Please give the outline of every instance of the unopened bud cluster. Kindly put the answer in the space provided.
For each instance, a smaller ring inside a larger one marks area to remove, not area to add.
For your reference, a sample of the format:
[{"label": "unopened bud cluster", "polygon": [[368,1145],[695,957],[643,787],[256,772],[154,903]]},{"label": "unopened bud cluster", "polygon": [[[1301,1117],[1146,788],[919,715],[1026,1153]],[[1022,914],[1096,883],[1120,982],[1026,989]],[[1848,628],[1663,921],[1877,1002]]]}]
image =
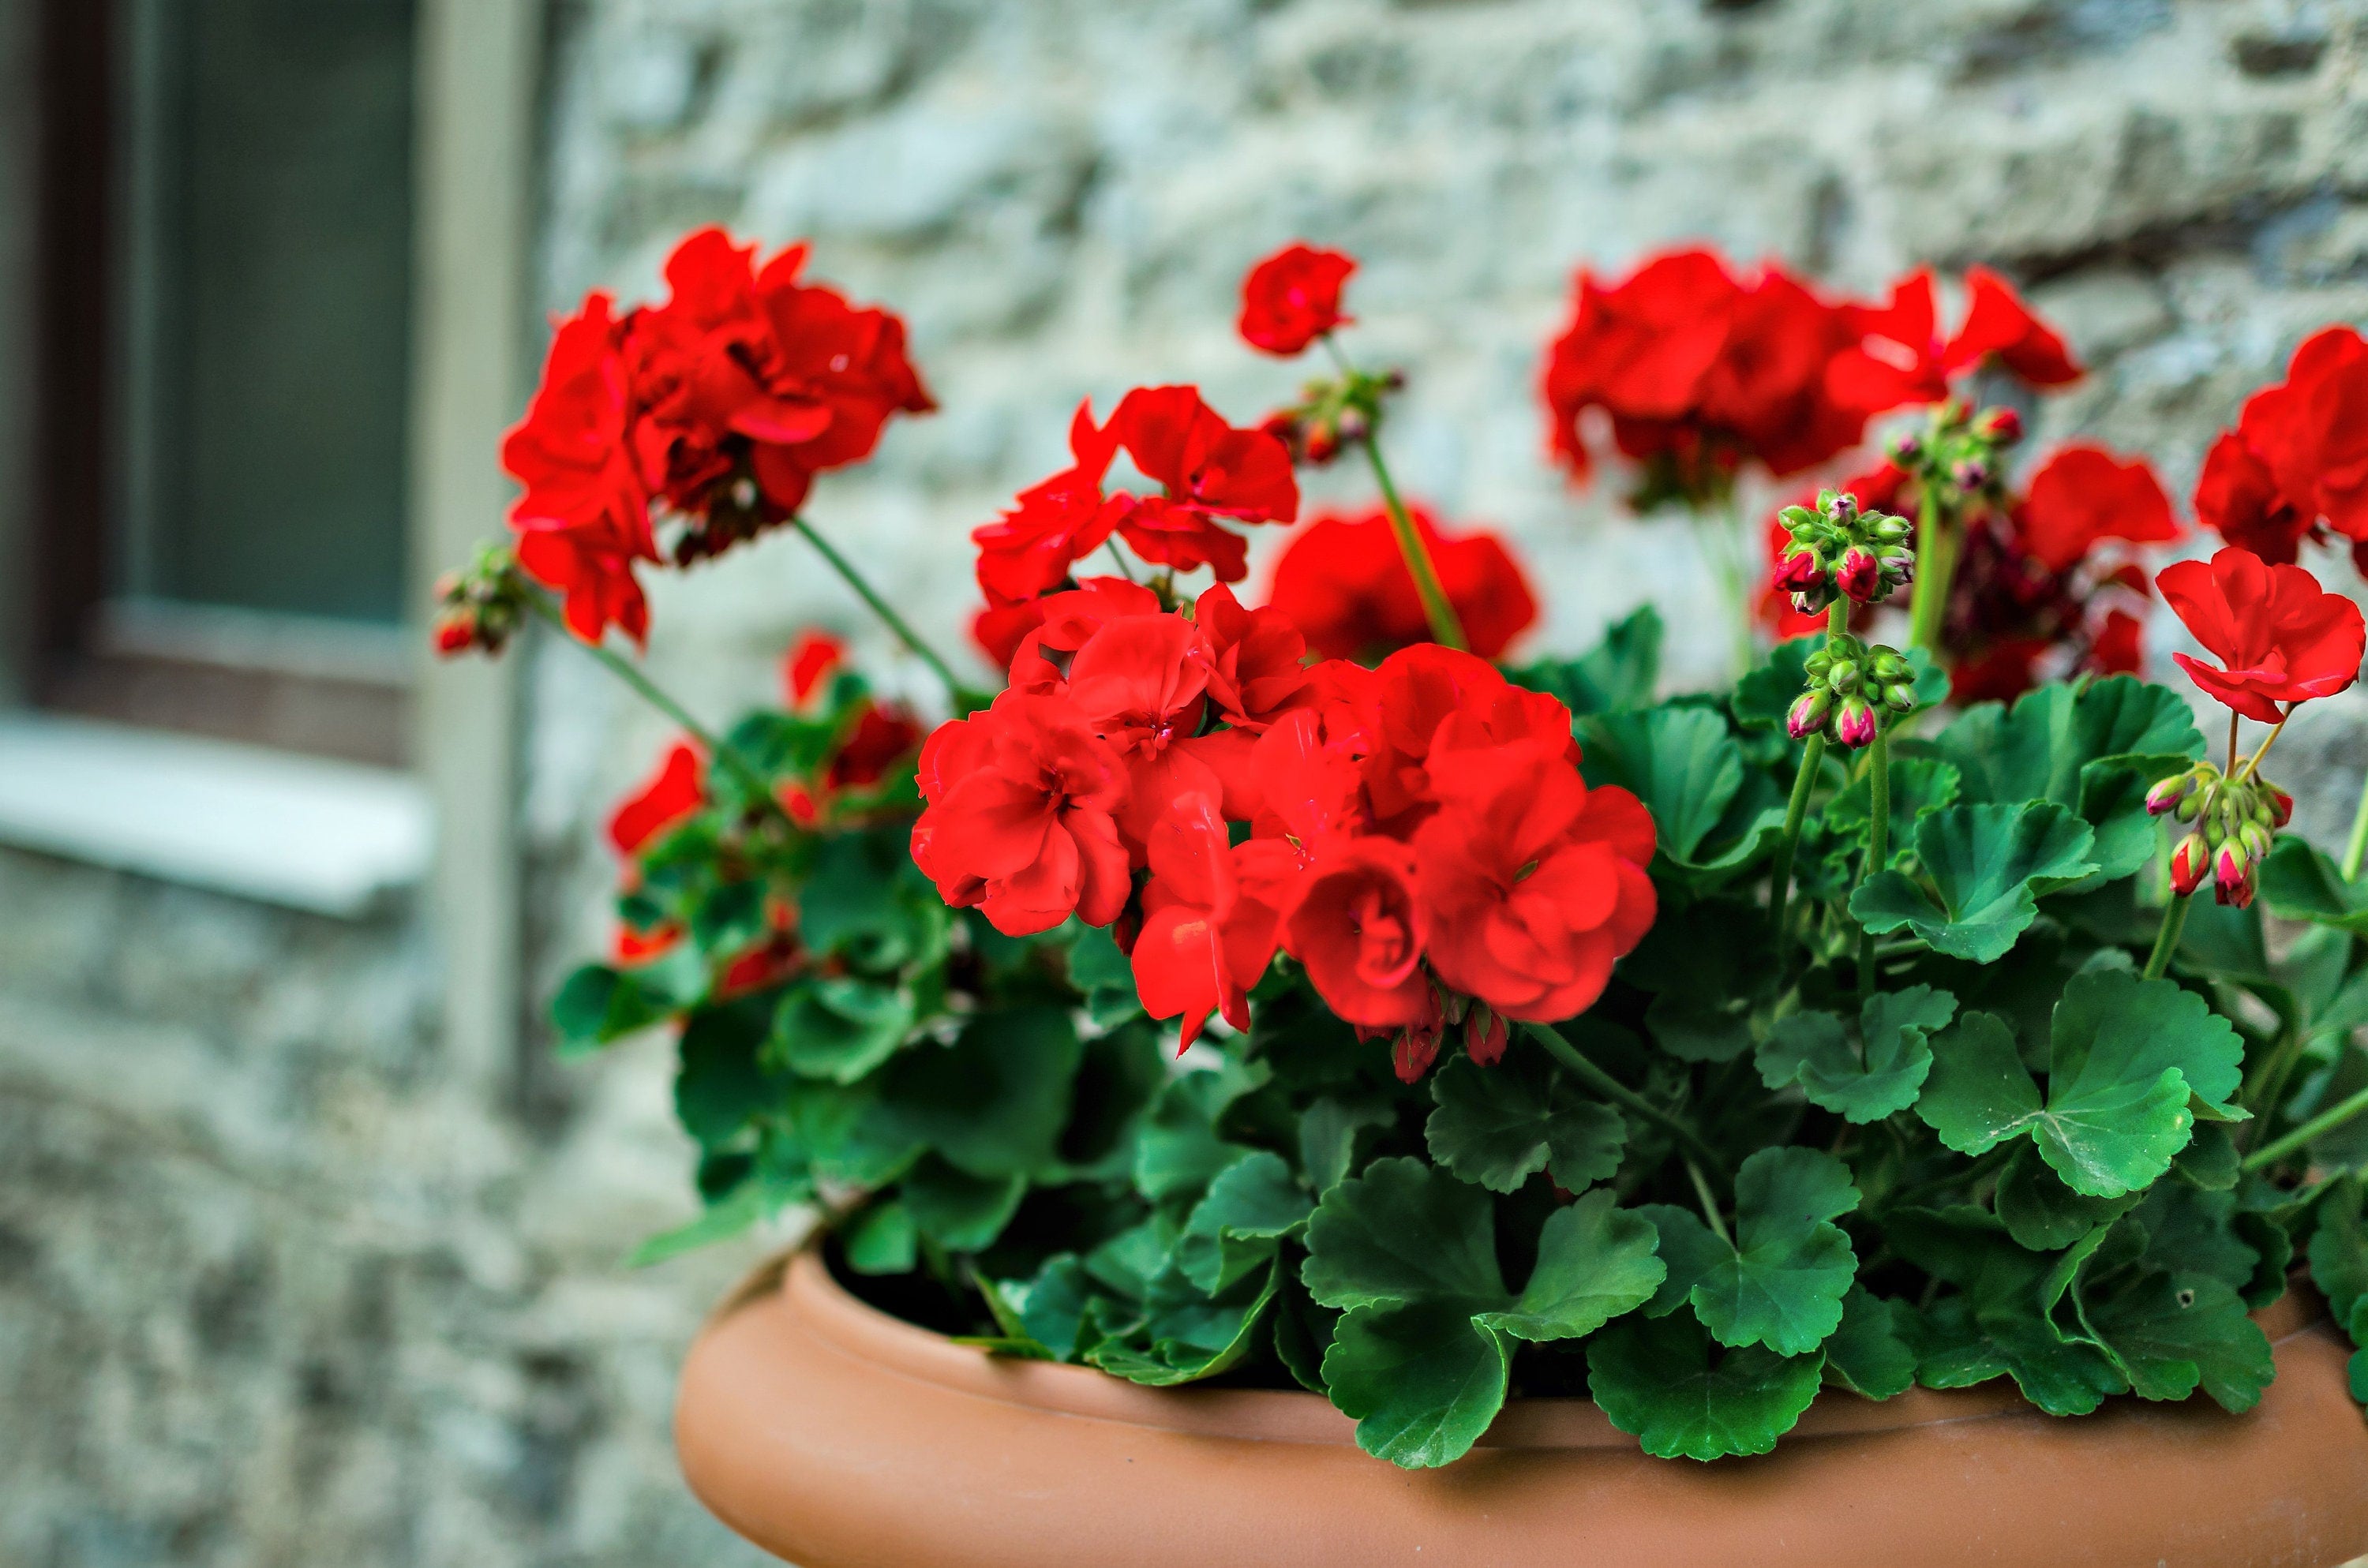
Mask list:
[{"label": "unopened bud cluster", "polygon": [[525,616],[525,587],[509,548],[502,545],[483,545],[468,568],[445,574],[435,585],[437,604],[432,631],[434,644],[439,655],[452,656],[473,648],[497,654],[516,632]]},{"label": "unopened bud cluster", "polygon": [[1963,400],[1950,399],[1933,408],[1924,431],[1904,434],[1890,444],[1889,454],[1895,465],[1915,475],[1927,490],[1953,491],[1961,503],[1970,499],[2003,500],[2007,451],[2021,441],[2023,434],[2022,419],[2014,409],[1998,405],[1976,413]]},{"label": "unopened bud cluster", "polygon": [[1794,608],[1804,613],[1817,613],[1843,596],[1858,605],[1875,604],[1913,579],[1912,527],[1906,519],[1882,512],[1861,512],[1852,494],[1827,490],[1820,493],[1816,507],[1787,506],[1778,516],[1791,537],[1773,575],[1776,587],[1790,594]]},{"label": "unopened bud cluster", "polygon": [[2294,801],[2288,793],[2260,778],[2226,778],[2211,763],[2201,763],[2154,786],[2146,798],[2149,812],[2193,825],[2174,847],[2170,863],[2170,883],[2180,897],[2194,893],[2208,877],[2214,881],[2215,902],[2241,909],[2250,904],[2257,892],[2259,869],[2272,846],[2274,834],[2291,820]]},{"label": "unopened bud cluster", "polygon": [[1839,744],[1854,748],[1869,744],[1876,735],[1879,708],[1904,714],[1917,706],[1912,666],[1900,653],[1884,645],[1866,643],[1846,633],[1836,636],[1810,654],[1806,664],[1807,687],[1787,713],[1787,732],[1796,740],[1828,733]]},{"label": "unopened bud cluster", "polygon": [[1335,380],[1315,380],[1304,384],[1299,403],[1267,415],[1260,428],[1285,442],[1295,464],[1319,467],[1329,463],[1346,449],[1369,438],[1379,422],[1383,397],[1404,387],[1404,375],[1395,369],[1376,375],[1352,370]]}]

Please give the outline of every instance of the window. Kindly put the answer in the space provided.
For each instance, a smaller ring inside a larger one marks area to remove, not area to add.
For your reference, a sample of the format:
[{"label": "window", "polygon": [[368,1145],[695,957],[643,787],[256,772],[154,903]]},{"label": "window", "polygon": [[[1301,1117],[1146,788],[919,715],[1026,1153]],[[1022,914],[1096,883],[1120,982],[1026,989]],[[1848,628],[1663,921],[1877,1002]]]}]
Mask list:
[{"label": "window", "polygon": [[34,691],[47,707],[380,764],[404,760],[411,656],[403,633],[411,300],[416,0],[46,0],[43,45],[40,551]]}]

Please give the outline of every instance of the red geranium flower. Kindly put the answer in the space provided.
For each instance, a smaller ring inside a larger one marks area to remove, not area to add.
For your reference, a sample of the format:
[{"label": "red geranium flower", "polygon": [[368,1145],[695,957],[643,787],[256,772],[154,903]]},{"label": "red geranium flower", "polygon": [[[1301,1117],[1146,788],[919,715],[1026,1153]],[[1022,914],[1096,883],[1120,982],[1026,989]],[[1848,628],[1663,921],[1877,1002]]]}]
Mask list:
[{"label": "red geranium flower", "polygon": [[1655,824],[1633,794],[1612,788],[1589,790],[1554,747],[1505,746],[1477,756],[1440,788],[1446,802],[1415,835],[1421,893],[1432,918],[1429,962],[1442,982],[1508,1017],[1543,1022],[1570,1017],[1600,997],[1615,960],[1634,949],[1652,924],[1656,905],[1653,885],[1643,869],[1655,850]]},{"label": "red geranium flower", "polygon": [[1577,480],[1585,481],[1593,460],[1579,424],[1587,409],[1600,408],[1610,418],[1614,443],[1622,453],[1647,465],[1640,501],[1673,494],[1698,501],[1720,489],[1741,463],[1756,460],[1780,476],[1814,466],[1855,445],[1863,434],[1865,410],[1840,403],[1827,392],[1827,365],[1857,340],[1852,317],[1771,265],[1745,281],[1711,252],[1693,250],[1656,256],[1622,281],[1607,287],[1583,269],[1577,278],[1572,323],[1551,347],[1543,391],[1552,415],[1553,449]]},{"label": "red geranium flower", "polygon": [[1230,588],[1221,584],[1204,592],[1195,603],[1194,619],[1206,640],[1210,660],[1208,691],[1224,722],[1241,731],[1254,733],[1265,730],[1280,716],[1298,705],[1309,684],[1304,665],[1307,642],[1292,617],[1275,608],[1243,608]]},{"label": "red geranium flower", "polygon": [[2123,460],[2092,443],[2074,443],[2059,449],[2032,475],[2015,519],[2018,533],[2029,555],[2050,572],[2060,574],[2086,557],[2097,543],[2108,538],[2143,543],[2167,541],[2180,536],[2169,496],[2151,465],[2143,458]]},{"label": "red geranium flower", "polygon": [[2070,357],[2060,336],[2035,315],[2009,284],[1986,267],[1967,269],[1968,306],[1964,321],[1945,345],[1940,337],[1934,278],[1926,268],[1896,282],[1884,306],[1852,308],[1850,316],[1861,341],[1835,358],[1827,372],[1828,392],[1840,404],[1871,413],[1905,405],[1938,403],[1949,395],[1949,381],[1994,360],[2031,386],[2044,388],[2076,381],[2083,371]]},{"label": "red geranium flower", "polygon": [[616,807],[608,824],[608,838],[620,854],[630,857],[704,805],[705,764],[700,753],[685,742],[672,745],[655,773]]},{"label": "red geranium flower", "polygon": [[1312,341],[1353,320],[1340,312],[1340,292],[1358,264],[1352,258],[1340,253],[1294,244],[1258,263],[1246,277],[1238,327],[1241,335],[1253,348],[1285,358],[1302,353]]},{"label": "red geranium flower", "polygon": [[1164,489],[1163,496],[1137,499],[1118,519],[1118,531],[1143,560],[1185,571],[1210,565],[1219,582],[1237,582],[1247,574],[1246,545],[1240,537],[1217,524],[1219,517],[1255,523],[1292,521],[1298,513],[1298,491],[1288,446],[1267,430],[1234,428],[1206,404],[1194,386],[1169,386],[1132,390],[1114,410],[1110,426],[1138,469]]},{"label": "red geranium flower", "polygon": [[1078,720],[1063,699],[1008,692],[987,711],[941,725],[922,747],[918,783],[927,805],[912,832],[912,858],[951,907],[978,907],[996,930],[1016,937],[1047,930],[1075,914],[1090,925],[1107,926],[1121,913],[1131,892],[1128,859],[1112,817],[1126,797],[1126,769],[1116,751]]},{"label": "red geranium flower", "polygon": [[1987,267],[1973,265],[1964,275],[1969,295],[1965,318],[1941,355],[1942,369],[1952,376],[1993,360],[2030,386],[2043,389],[2077,381],[2084,371],[2071,358],[2061,336],[2032,312],[2009,283]]},{"label": "red geranium flower", "polygon": [[2272,562],[2292,563],[2302,538],[2328,529],[2353,541],[2356,558],[2368,543],[2368,343],[2350,326],[2332,326],[2315,335],[2295,350],[2284,381],[2259,391],[2246,403],[2237,430],[2221,436],[2207,457],[2194,498],[2200,520]]},{"label": "red geranium flower", "polygon": [[1436,1010],[1429,982],[1422,964],[1429,921],[1417,891],[1417,873],[1411,850],[1392,839],[1366,837],[1336,841],[1322,853],[1285,923],[1284,945],[1305,968],[1312,983],[1338,1017],[1366,1028],[1394,1029],[1422,1021]]},{"label": "red geranium flower", "polygon": [[[1386,512],[1378,509],[1361,516],[1321,515],[1292,539],[1274,565],[1268,602],[1303,630],[1310,648],[1328,658],[1372,659],[1430,638],[1428,620]],[[1474,653],[1495,659],[1536,619],[1537,604],[1519,566],[1499,538],[1486,531],[1444,535],[1426,509],[1417,505],[1408,513],[1430,551],[1444,591],[1461,620]]]},{"label": "red geranium flower", "polygon": [[2368,634],[2360,608],[2346,597],[2323,591],[2315,577],[2301,566],[2268,564],[2249,551],[2232,547],[2219,551],[2209,562],[2187,560],[2164,568],[2155,579],[2164,597],[2204,648],[2222,662],[2219,669],[2181,653],[2173,656],[2205,692],[2246,717],[2271,723],[2282,722],[2296,703],[2341,692],[2357,679]]},{"label": "red geranium flower", "polygon": [[1022,492],[997,522],[973,529],[971,537],[979,549],[975,575],[991,606],[1015,604],[1053,590],[1067,580],[1073,564],[1106,541],[1129,504],[1124,497],[1105,498],[1102,484],[1117,449],[1116,424],[1098,429],[1088,402],[1074,415],[1069,437],[1074,465]]},{"label": "red geranium flower", "polygon": [[826,632],[810,630],[803,631],[783,661],[782,671],[785,688],[791,707],[802,707],[843,664],[846,653],[845,644],[837,638]]},{"label": "red geranium flower", "polygon": [[1234,847],[1215,802],[1203,793],[1178,795],[1149,835],[1148,860],[1153,874],[1143,893],[1143,925],[1130,957],[1144,1010],[1153,1018],[1182,1017],[1178,1051],[1190,1047],[1212,1013],[1219,1013],[1237,1029],[1249,1028],[1247,992],[1262,978],[1276,950],[1281,915],[1274,898],[1289,887],[1290,847],[1276,841],[1255,841]]}]

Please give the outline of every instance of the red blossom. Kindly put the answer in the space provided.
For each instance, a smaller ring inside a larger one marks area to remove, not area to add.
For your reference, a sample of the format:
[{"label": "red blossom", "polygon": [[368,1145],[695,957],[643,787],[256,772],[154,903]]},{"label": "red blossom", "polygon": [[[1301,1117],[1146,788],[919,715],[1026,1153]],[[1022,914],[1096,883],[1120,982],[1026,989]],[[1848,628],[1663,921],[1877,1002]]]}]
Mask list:
[{"label": "red blossom", "polygon": [[1989,269],[1976,266],[1966,270],[1967,312],[1957,332],[1944,343],[1940,335],[1934,278],[1926,268],[1896,281],[1884,304],[1852,308],[1851,316],[1861,340],[1835,358],[1827,375],[1829,393],[1842,405],[1873,413],[1901,406],[1938,403],[1949,395],[1951,381],[1994,362],[2032,387],[2047,388],[2076,381],[2083,372],[2070,356],[2060,335],[2032,312],[2009,284]]},{"label": "red blossom", "polygon": [[1305,966],[1310,981],[1337,1016],[1367,1028],[1395,1028],[1423,1021],[1436,1007],[1422,960],[1429,932],[1429,918],[1417,890],[1417,874],[1413,854],[1406,846],[1383,837],[1338,840],[1321,855],[1285,924],[1285,946]]},{"label": "red blossom", "polygon": [[2048,571],[2060,574],[2085,558],[2100,540],[2113,539],[2135,542],[2160,542],[2178,539],[2180,533],[2166,489],[2144,457],[2123,460],[2093,443],[2073,443],[2057,449],[2029,479],[2024,500],[2015,515],[2015,528],[2030,556]]},{"label": "red blossom", "polygon": [[2368,634],[2360,608],[2344,596],[2323,591],[2315,576],[2300,566],[2268,564],[2249,551],[2229,546],[2205,562],[2186,560],[2166,567],[2156,576],[2157,586],[2188,629],[2222,665],[2216,668],[2182,653],[2173,656],[2204,692],[2246,717],[2271,723],[2282,722],[2296,703],[2341,692],[2357,679]]},{"label": "red blossom", "polygon": [[1127,770],[1114,748],[1093,733],[1060,699],[1007,692],[990,710],[941,726],[922,747],[918,783],[927,805],[912,832],[913,859],[953,907],[978,907],[996,930],[1015,937],[1047,930],[1075,914],[1090,925],[1108,925],[1121,914],[1131,892],[1126,854],[1112,815],[1125,801]]},{"label": "red blossom", "polygon": [[705,763],[700,752],[685,742],[672,745],[655,773],[615,808],[608,824],[608,836],[618,853],[630,857],[704,805]]},{"label": "red blossom", "polygon": [[[1268,603],[1299,625],[1314,651],[1326,657],[1372,659],[1431,638],[1429,623],[1386,512],[1379,509],[1360,516],[1320,515],[1290,541],[1274,566]],[[1484,531],[1444,535],[1425,507],[1410,506],[1409,517],[1430,550],[1437,573],[1475,654],[1497,658],[1536,619],[1537,603],[1520,569],[1497,536]]]},{"label": "red blossom", "polygon": [[1176,797],[1151,834],[1147,850],[1152,877],[1143,894],[1143,924],[1130,958],[1144,1010],[1153,1018],[1182,1017],[1178,1051],[1190,1046],[1212,1013],[1219,1013],[1237,1029],[1248,1028],[1247,992],[1263,976],[1276,951],[1281,913],[1277,897],[1287,896],[1289,872],[1274,863],[1290,859],[1287,846],[1271,841],[1232,846],[1215,801],[1201,792],[1186,792]]},{"label": "red blossom", "polygon": [[1105,498],[1102,484],[1117,448],[1115,421],[1107,428],[1096,427],[1089,403],[1081,404],[1073,417],[1070,435],[1073,465],[1022,492],[997,522],[974,528],[971,536],[979,551],[975,575],[991,606],[1015,604],[1053,590],[1068,579],[1072,564],[1107,541],[1128,504],[1124,498]]},{"label": "red blossom", "polygon": [[1194,605],[1195,620],[1206,640],[1209,655],[1208,692],[1226,723],[1252,733],[1267,729],[1274,720],[1298,704],[1309,683],[1304,667],[1307,642],[1292,618],[1278,608],[1246,609],[1230,589],[1220,584],[1204,592]]},{"label": "red blossom", "polygon": [[1245,278],[1238,331],[1251,347],[1271,355],[1287,358],[1301,353],[1317,338],[1353,320],[1340,312],[1340,291],[1358,264],[1345,254],[1294,244],[1258,263]]},{"label": "red blossom", "polygon": [[1993,360],[2029,386],[2045,388],[2069,383],[2083,375],[2083,369],[2073,360],[2061,336],[2032,312],[2013,288],[1990,269],[1977,265],[1966,269],[1967,315],[1941,355],[1942,369],[1952,376]]},{"label": "red blossom", "polygon": [[817,689],[834,675],[846,659],[846,644],[831,633],[810,630],[801,633],[783,661],[782,671],[785,689],[792,708],[803,707]]},{"label": "red blossom", "polygon": [[1220,517],[1247,522],[1289,522],[1296,518],[1299,498],[1290,451],[1284,443],[1265,430],[1234,428],[1206,404],[1194,386],[1138,388],[1124,396],[1111,416],[1110,428],[1138,470],[1163,488],[1163,495],[1137,500],[1121,515],[1116,526],[1122,539],[1145,561],[1187,571],[1208,565],[1220,582],[1237,582],[1247,574],[1246,547],[1240,536],[1219,525]]},{"label": "red blossom", "polygon": [[2294,564],[2298,559],[2300,543],[2315,526],[2316,512],[2307,513],[2282,494],[2272,472],[2238,429],[2222,432],[2205,456],[2193,498],[2199,522],[2216,532],[2229,544],[2248,550],[2272,564]]},{"label": "red blossom", "polygon": [[2194,498],[2199,519],[2232,542],[2274,563],[2293,563],[2302,539],[2333,533],[2353,541],[2356,554],[2368,540],[2368,343],[2350,326],[2332,326],[2311,336],[2295,351],[2283,381],[2263,389],[2246,401],[2237,430],[2224,433],[2208,453]]}]

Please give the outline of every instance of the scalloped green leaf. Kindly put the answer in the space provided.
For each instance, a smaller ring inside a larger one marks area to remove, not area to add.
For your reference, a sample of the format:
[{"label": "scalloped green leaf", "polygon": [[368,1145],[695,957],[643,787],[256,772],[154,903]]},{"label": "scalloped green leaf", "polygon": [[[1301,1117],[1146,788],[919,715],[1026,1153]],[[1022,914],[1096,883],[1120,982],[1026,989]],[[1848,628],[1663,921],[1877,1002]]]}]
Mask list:
[{"label": "scalloped green leaf", "polygon": [[2192,1135],[2192,1096],[2209,1115],[2240,1120],[2246,1113],[2226,1102],[2240,1083],[2243,1045],[2232,1026],[2200,997],[2166,980],[2144,981],[2123,970],[2096,970],[2074,976],[2053,1014],[2048,1085],[2044,1097],[2022,1062],[2011,1033],[1995,1015],[1975,1012],[1934,1043],[1935,1062],[1916,1110],[1952,1150],[1979,1155],[2008,1138],[2028,1135],[2043,1157],[2076,1193],[2108,1199],[2147,1186],[2164,1174]]},{"label": "scalloped green leaf", "polygon": [[[2080,1325],[2138,1395],[2152,1401],[2183,1401],[2200,1389],[2233,1414],[2252,1409],[2277,1373],[2271,1345],[2237,1290],[2224,1279],[2198,1270],[2148,1267],[2144,1259],[2115,1267],[2102,1251],[2082,1261],[2071,1292]],[[2120,1229],[2135,1229],[2135,1221],[2123,1221]],[[2135,1244],[2146,1245],[2142,1228]]]},{"label": "scalloped green leaf", "polygon": [[1660,708],[1579,720],[1577,729],[1583,751],[1582,769],[1589,785],[1614,785],[1632,790],[1651,811],[1657,829],[1659,850],[1673,861],[1688,864],[1745,784],[1745,760],[1722,715],[1705,709]]},{"label": "scalloped green leaf", "polygon": [[1914,1103],[1930,1068],[1930,1035],[1947,1026],[1955,1014],[1956,999],[1948,992],[1919,984],[1896,992],[1878,992],[1862,1005],[1858,1028],[1860,1044],[1853,1048],[1842,1020],[1832,1013],[1811,1009],[1780,1019],[1754,1059],[1763,1082],[1770,1090],[1798,1085],[1814,1104],[1842,1115],[1852,1124],[1867,1124],[1905,1109]]},{"label": "scalloped green leaf", "polygon": [[1839,1326],[1857,1265],[1848,1236],[1830,1221],[1857,1208],[1861,1196],[1842,1161],[1821,1151],[1794,1146],[1760,1150],[1744,1162],[1736,1177],[1736,1228],[1731,1254],[1703,1274],[1689,1293],[1696,1314],[1724,1346],[1764,1345],[1781,1356],[1800,1356],[1814,1350]]},{"label": "scalloped green leaf", "polygon": [[1915,1385],[1917,1360],[1915,1350],[1899,1325],[1913,1314],[1908,1303],[1877,1298],[1861,1286],[1853,1285],[1845,1300],[1841,1324],[1825,1345],[1824,1381],[1876,1402],[1892,1398]]},{"label": "scalloped green leaf", "polygon": [[1519,685],[1556,697],[1576,718],[1650,706],[1659,673],[1664,625],[1656,610],[1647,604],[1610,626],[1597,647],[1571,660],[1544,660],[1506,672],[1508,679]]},{"label": "scalloped green leaf", "polygon": [[1617,1210],[1612,1192],[1598,1187],[1550,1214],[1541,1231],[1537,1261],[1520,1295],[1505,1310],[1477,1315],[1476,1323],[1524,1340],[1542,1342],[1582,1336],[1649,1301],[1662,1281],[1666,1267],[1656,1255],[1657,1237],[1654,1226],[1633,1212]]},{"label": "scalloped green leaf", "polygon": [[1492,1424],[1505,1399],[1511,1348],[1504,1336],[1476,1327],[1468,1308],[1452,1300],[1370,1303],[1351,1308],[1340,1317],[1323,1361],[1322,1379],[1337,1407],[1358,1422],[1357,1441],[1367,1452],[1405,1468],[1431,1468],[1460,1459]]},{"label": "scalloped green leaf", "polygon": [[1825,1358],[1813,1354],[1783,1358],[1758,1345],[1722,1351],[1699,1324],[1685,1317],[1624,1320],[1595,1336],[1587,1346],[1589,1392],[1615,1426],[1637,1437],[1645,1453],[1657,1458],[1684,1457],[1700,1460],[1770,1452],[1782,1435],[1793,1428],[1818,1393]]},{"label": "scalloped green leaf", "polygon": [[1214,1295],[1267,1265],[1276,1255],[1280,1240],[1300,1231],[1315,1206],[1281,1156],[1263,1151],[1247,1155],[1218,1175],[1189,1217],[1177,1247],[1178,1267],[1201,1290]]},{"label": "scalloped green leaf", "polygon": [[767,1049],[768,1059],[803,1076],[851,1084],[871,1073],[903,1045],[916,1024],[912,1001],[896,988],[849,975],[804,981],[791,990],[776,1011]]},{"label": "scalloped green leaf", "polygon": [[1432,1159],[1463,1179],[1499,1193],[1513,1193],[1539,1170],[1549,1170],[1554,1182],[1575,1193],[1617,1171],[1627,1137],[1626,1123],[1615,1109],[1584,1099],[1563,1077],[1539,1072],[1530,1055],[1516,1053],[1491,1068],[1459,1055],[1430,1078],[1435,1107],[1425,1125],[1426,1142]]},{"label": "scalloped green leaf", "polygon": [[1862,883],[1849,901],[1851,914],[1869,929],[1882,935],[1906,927],[1941,954],[1987,963],[2004,955],[2037,915],[2037,896],[2078,881],[2098,869],[2089,856],[2094,837],[2089,825],[2063,806],[1952,806],[1920,820],[1915,835],[1915,854],[1931,891],[1897,869],[1884,869]]},{"label": "scalloped green leaf", "polygon": [[2281,835],[2260,869],[2260,899],[2283,918],[2304,920],[2357,934],[2368,934],[2368,885],[2346,882],[2333,859],[2294,834]]}]

